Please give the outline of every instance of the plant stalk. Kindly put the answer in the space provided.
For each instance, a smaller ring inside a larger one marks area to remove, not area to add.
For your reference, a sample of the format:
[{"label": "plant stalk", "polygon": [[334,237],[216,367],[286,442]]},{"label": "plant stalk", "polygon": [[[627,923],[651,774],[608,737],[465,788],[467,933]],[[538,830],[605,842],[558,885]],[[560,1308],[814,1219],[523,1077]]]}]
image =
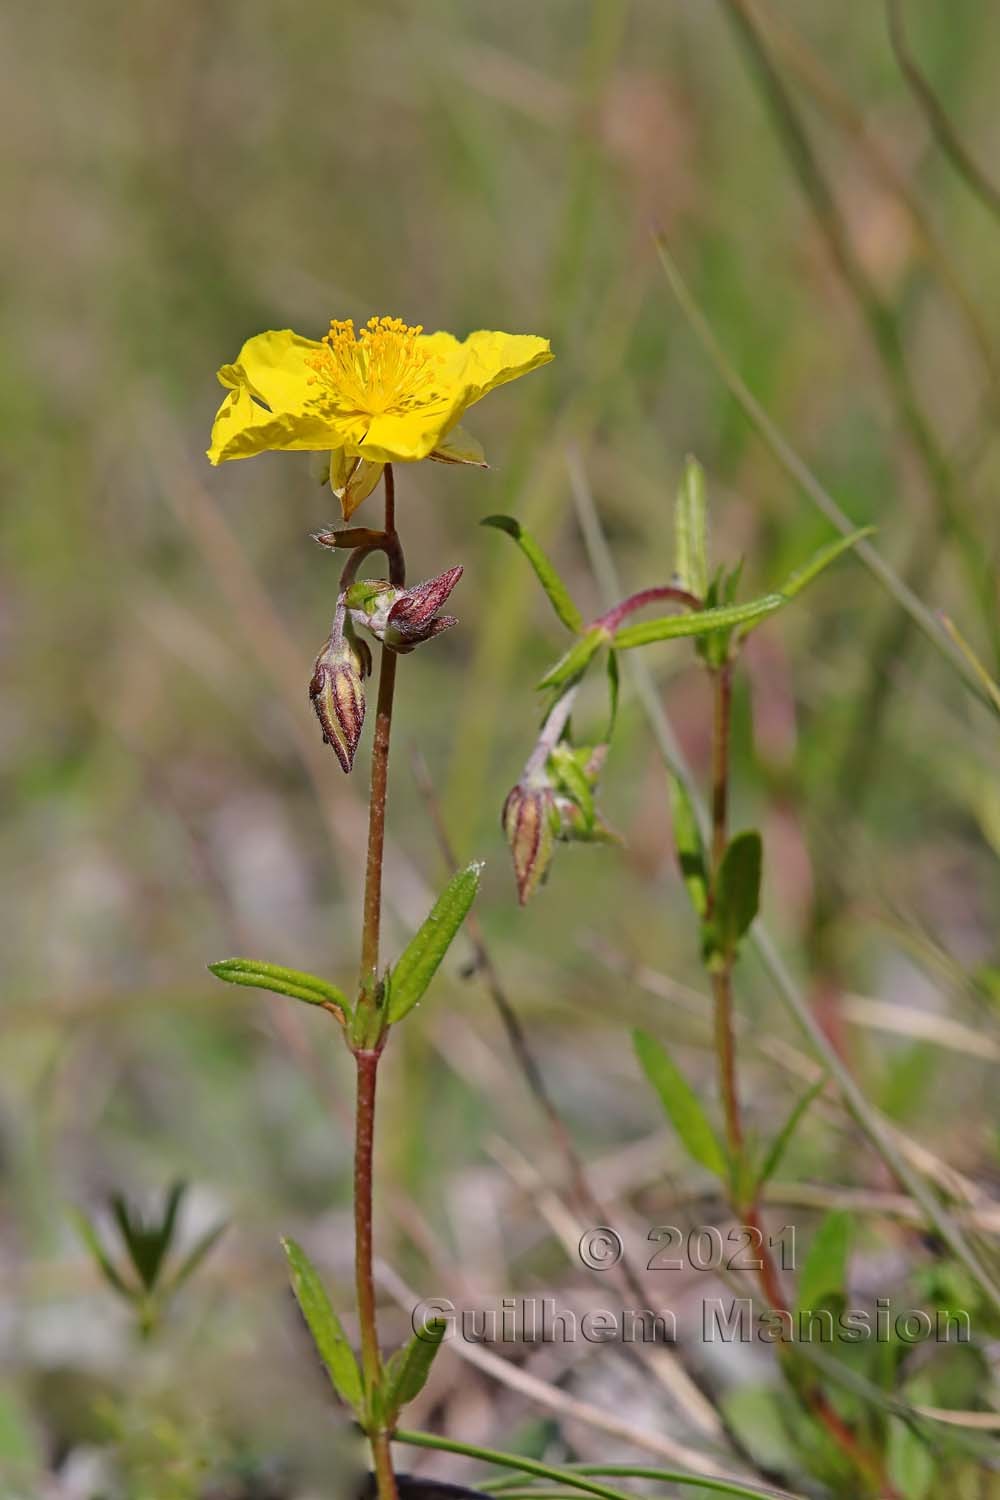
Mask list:
[{"label": "plant stalk", "polygon": [[[734,1170],[732,1210],[759,1234],[759,1282],[764,1299],[771,1311],[790,1316],[790,1310],[763,1225],[758,1190],[755,1186],[749,1202],[741,1201],[745,1136],[738,1089],[732,987],[735,952],[728,949],[716,959],[711,975],[714,1006],[715,1050],[729,1156]],[[719,871],[728,843],[729,796],[732,726],[732,661],[728,659],[711,673],[713,684],[713,718],[711,812],[711,873],[708,913],[714,908]],[[901,1500],[887,1478],[880,1456],[865,1449],[814,1380],[810,1378],[802,1394],[809,1409],[859,1473],[863,1474],[885,1500]],[[779,1355],[787,1362],[793,1356],[793,1347],[783,1342],[778,1344]]]},{"label": "plant stalk", "polygon": [[[355,1272],[362,1364],[367,1401],[382,1378],[373,1274],[373,1161],[377,1073],[383,1042],[356,1050],[357,1084],[354,1180]],[[383,645],[381,649],[379,685],[373,745],[358,1007],[378,1004],[377,992],[388,769],[397,657]],[[377,1423],[368,1431],[379,1500],[399,1500],[388,1432]],[[395,530],[393,470],[388,464],[384,472],[385,496],[385,539],[383,547],[389,559],[391,582],[400,587],[405,577],[402,553]]]}]

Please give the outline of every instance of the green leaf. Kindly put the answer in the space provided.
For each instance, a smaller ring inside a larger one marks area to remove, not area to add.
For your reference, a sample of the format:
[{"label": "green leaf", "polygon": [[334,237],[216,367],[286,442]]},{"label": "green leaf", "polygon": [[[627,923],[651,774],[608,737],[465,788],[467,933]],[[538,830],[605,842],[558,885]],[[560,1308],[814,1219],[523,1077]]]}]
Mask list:
[{"label": "green leaf", "polygon": [[581,676],[600,647],[608,641],[608,633],[603,627],[595,626],[582,635],[547,673],[538,684],[539,688],[561,687]]},{"label": "green leaf", "polygon": [[491,515],[483,520],[480,524],[501,530],[513,538],[531,565],[551,604],[560,621],[573,633],[580,634],[584,627],[583,617],[572,599],[568,590],[550,560],[530,533],[526,532],[515,518],[504,515]]},{"label": "green leaf", "polygon": [[365,1405],[361,1373],[342,1326],[316,1270],[302,1248],[292,1238],[283,1238],[282,1243],[290,1266],[292,1289],[321,1359],[338,1394],[360,1415]]},{"label": "green leaf", "polygon": [[171,1294],[179,1290],[192,1276],[204,1261],[228,1228],[228,1223],[222,1222],[209,1230],[199,1238],[170,1279],[169,1290]]},{"label": "green leaf", "polygon": [[715,936],[724,953],[732,953],[755,919],[759,908],[762,862],[762,844],[760,834],[755,831],[747,831],[736,836],[727,847],[716,877],[713,922]]},{"label": "green leaf", "polygon": [[846,536],[839,537],[814,553],[810,559],[792,573],[781,587],[781,592],[789,599],[793,598],[812,582],[817,576],[859,541],[873,534],[877,528],[869,526],[857,530]]},{"label": "green leaf", "polygon": [[899,1417],[890,1417],[888,1425],[888,1438],[886,1454],[888,1474],[899,1493],[909,1500],[923,1500],[930,1494],[936,1471],[934,1459],[926,1441]]},{"label": "green leaf", "polygon": [[553,749],[549,759],[550,766],[557,781],[558,789],[565,792],[578,807],[583,816],[585,829],[592,830],[595,820],[594,794],[581,762],[589,758],[593,753],[592,747],[576,750],[566,742],[562,742]]},{"label": "green leaf", "polygon": [[611,644],[615,649],[629,649],[666,639],[703,636],[718,630],[728,629],[765,617],[783,606],[787,601],[782,594],[771,594],[740,605],[727,605],[685,614],[658,618],[620,629],[613,636]]},{"label": "green leaf", "polygon": [[828,1080],[828,1075],[824,1074],[816,1083],[806,1090],[796,1103],[783,1126],[772,1143],[758,1176],[758,1187],[762,1187],[774,1175],[799,1124],[811,1105],[822,1091]]},{"label": "green leaf", "polygon": [[682,1142],[693,1159],[721,1179],[727,1180],[728,1172],[725,1154],[696,1094],[661,1045],[645,1032],[635,1031],[633,1037],[636,1055],[647,1078],[658,1094],[664,1109]]},{"label": "green leaf", "polygon": [[474,863],[455,875],[446,887],[423,924],[404,950],[390,976],[387,1018],[390,1023],[397,1023],[420,1001],[449,948],[474,900],[480,880],[482,864]]},{"label": "green leaf", "polygon": [[385,1372],[383,1401],[387,1422],[393,1426],[400,1411],[417,1397],[426,1383],[435,1357],[447,1331],[448,1324],[444,1318],[431,1321],[388,1361]]},{"label": "green leaf", "polygon": [[846,1211],[838,1210],[828,1214],[819,1225],[808,1252],[799,1280],[797,1311],[811,1311],[819,1309],[829,1299],[844,1295],[846,1287],[846,1276],[852,1229],[851,1217]]},{"label": "green leaf", "polygon": [[224,982],[262,989],[340,1012],[342,1021],[349,1014],[351,1008],[346,996],[339,988],[311,974],[245,958],[232,958],[209,965],[209,970]]},{"label": "green leaf", "polygon": [[110,1286],[126,1300],[133,1301],[136,1293],[125,1281],[107,1254],[92,1223],[81,1209],[72,1209],[71,1214],[77,1231],[94,1261]]},{"label": "green leaf", "polygon": [[692,802],[684,783],[675,775],[669,773],[669,782],[674,838],[683,879],[694,910],[699,917],[705,918],[708,907],[708,876],[703,842]]},{"label": "green leaf", "polygon": [[675,570],[680,586],[703,601],[708,588],[707,512],[704,470],[692,456],[687,457],[675,505]]},{"label": "green leaf", "polygon": [[617,723],[620,693],[620,675],[616,651],[610,650],[608,654],[607,670],[609,699],[609,713],[607,727],[605,733],[605,742],[610,743]]}]

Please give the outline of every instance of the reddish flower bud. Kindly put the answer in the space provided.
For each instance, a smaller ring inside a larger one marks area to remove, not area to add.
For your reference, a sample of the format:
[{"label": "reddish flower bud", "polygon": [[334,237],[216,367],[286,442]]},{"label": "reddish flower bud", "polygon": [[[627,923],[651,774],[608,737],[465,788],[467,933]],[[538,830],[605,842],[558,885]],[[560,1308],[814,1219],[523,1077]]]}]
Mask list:
[{"label": "reddish flower bud", "polygon": [[371,669],[371,656],[366,644],[342,636],[338,639],[331,638],[317,659],[310,685],[310,698],[322,727],[324,741],[331,745],[345,773],[351,770],[365,717],[365,698],[363,678]]},{"label": "reddish flower bud", "polygon": [[522,783],[513,788],[506,799],[502,814],[502,825],[512,856],[520,905],[525,905],[546,873],[551,858],[554,839],[554,798],[551,786],[546,783]]},{"label": "reddish flower bud", "polygon": [[463,572],[462,566],[457,566],[434,578],[411,588],[398,590],[382,583],[369,583],[352,586],[345,596],[351,618],[358,625],[366,628],[389,648],[400,654],[406,653],[457,623],[455,617],[438,615],[438,611],[448,598]]}]

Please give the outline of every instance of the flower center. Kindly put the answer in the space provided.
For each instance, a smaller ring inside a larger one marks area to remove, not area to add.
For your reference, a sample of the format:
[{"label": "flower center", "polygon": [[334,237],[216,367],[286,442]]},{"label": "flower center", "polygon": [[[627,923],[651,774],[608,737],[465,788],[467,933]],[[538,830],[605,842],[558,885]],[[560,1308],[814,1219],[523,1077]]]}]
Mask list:
[{"label": "flower center", "polygon": [[324,347],[305,361],[313,371],[309,384],[321,384],[339,411],[374,416],[389,413],[403,413],[432,402],[438,395],[433,383],[441,361],[418,346],[423,326],[407,326],[399,318],[373,317],[356,337],[352,320],[333,320],[322,342]]}]

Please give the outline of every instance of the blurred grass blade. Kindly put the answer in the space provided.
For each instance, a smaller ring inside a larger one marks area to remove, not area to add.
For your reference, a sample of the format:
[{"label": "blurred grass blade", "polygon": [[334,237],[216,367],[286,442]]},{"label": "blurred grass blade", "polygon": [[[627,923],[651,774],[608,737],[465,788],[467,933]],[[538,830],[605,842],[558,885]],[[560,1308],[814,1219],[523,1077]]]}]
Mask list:
[{"label": "blurred grass blade", "polygon": [[212,973],[225,982],[261,989],[300,1000],[338,1012],[342,1022],[350,1013],[351,1007],[344,993],[337,987],[311,974],[245,958],[232,958],[208,965]]},{"label": "blurred grass blade", "polygon": [[419,1002],[428,987],[470,908],[477,892],[482,870],[482,864],[474,863],[456,874],[448,884],[424,922],[400,957],[389,978],[388,1021],[396,1024]]},{"label": "blurred grass blade", "polygon": [[563,687],[582,675],[601,646],[608,641],[608,633],[600,627],[593,627],[578,639],[540,681],[538,685],[539,689]]},{"label": "blurred grass blade", "polygon": [[447,1322],[443,1319],[435,1319],[413,1336],[407,1344],[393,1355],[386,1365],[383,1402],[387,1421],[393,1426],[400,1411],[418,1396],[426,1383],[435,1357],[447,1331]]},{"label": "blurred grass blade", "polygon": [[581,634],[584,628],[584,621],[566,586],[548,557],[531,534],[524,529],[515,518],[497,514],[485,518],[480,524],[504,531],[515,541],[531,565],[558,618],[572,633]]},{"label": "blurred grass blade", "polygon": [[[660,261],[670,287],[684,314],[727,388],[780,464],[802,489],[816,507],[844,536],[853,535],[857,528],[779,431],[745,383],[721,348],[708,320],[687,286],[662,236],[656,235],[655,240]],[[958,672],[976,698],[1000,714],[1000,706],[983,692],[978,677],[931,612],[866,539],[856,542],[857,556]]]},{"label": "blurred grass blade", "polygon": [[124,1280],[106,1252],[94,1227],[87,1215],[81,1209],[75,1208],[70,1211],[77,1231],[98,1268],[112,1288],[125,1299],[131,1301],[135,1300],[135,1291]]},{"label": "blurred grass blade", "polygon": [[949,616],[943,613],[939,616],[943,628],[959,650],[976,676],[984,691],[1000,714],[1000,686],[990,675],[985,666]]},{"label": "blurred grass blade", "polygon": [[319,1275],[301,1247],[292,1238],[283,1238],[282,1242],[289,1264],[293,1291],[321,1359],[338,1394],[358,1415],[362,1413],[364,1402],[362,1378],[353,1352]]},{"label": "blurred grass blade", "polygon": [[680,778],[668,772],[674,838],[682,877],[693,907],[699,918],[705,918],[708,908],[708,880],[704,846],[693,805],[687,789]]},{"label": "blurred grass blade", "polygon": [[797,1310],[807,1313],[820,1308],[829,1298],[845,1295],[848,1258],[852,1234],[852,1215],[841,1209],[828,1214],[821,1222],[812,1241],[800,1274],[797,1298]]},{"label": "blurred grass blade", "polygon": [[634,1031],[633,1038],[636,1054],[643,1071],[657,1093],[664,1109],[686,1149],[694,1160],[724,1181],[728,1179],[727,1163],[722,1147],[694,1091],[662,1046],[646,1032]]},{"label": "blurred grass blade", "polygon": [[828,1078],[824,1075],[805,1091],[795,1104],[785,1123],[773,1141],[762,1166],[757,1181],[758,1189],[762,1187],[774,1176],[799,1125],[811,1105],[827,1084]]},{"label": "blurred grass blade", "polygon": [[753,621],[773,613],[787,602],[783,594],[771,594],[741,605],[728,605],[696,612],[662,617],[619,629],[612,638],[612,645],[617,649],[630,649],[666,639],[705,636],[717,630],[728,629]]},{"label": "blurred grass blade", "polygon": [[715,902],[712,921],[723,952],[732,953],[757,916],[759,907],[762,865],[762,840],[758,831],[750,830],[735,836],[726,849],[718,871],[715,889]]},{"label": "blurred grass blade", "polygon": [[709,570],[707,536],[707,508],[704,471],[695,458],[688,455],[675,504],[675,571],[680,586],[701,600],[705,599],[709,584]]}]

